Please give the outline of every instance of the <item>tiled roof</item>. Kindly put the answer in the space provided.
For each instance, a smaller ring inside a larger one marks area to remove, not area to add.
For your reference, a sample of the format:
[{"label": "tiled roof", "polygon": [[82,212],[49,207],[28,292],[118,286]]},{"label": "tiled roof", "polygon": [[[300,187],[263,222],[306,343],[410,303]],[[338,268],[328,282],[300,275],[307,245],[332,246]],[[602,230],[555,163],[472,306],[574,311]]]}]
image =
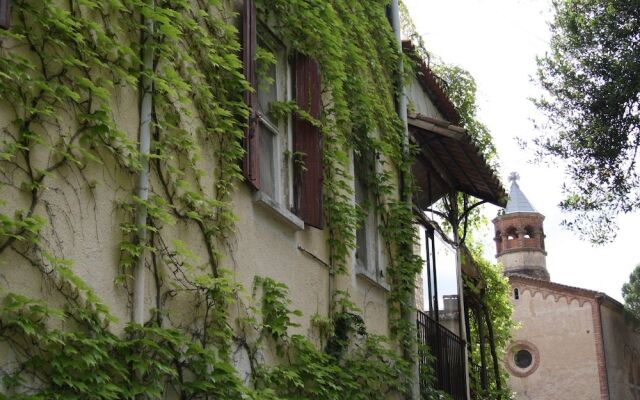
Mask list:
[{"label": "tiled roof", "polygon": [[425,209],[452,190],[468,194],[501,207],[505,207],[507,195],[495,172],[485,159],[480,150],[466,130],[449,122],[417,114],[411,114],[408,119],[409,129],[415,142],[422,150],[413,166],[412,170],[416,184],[421,189],[415,193],[414,201],[419,208]]}]

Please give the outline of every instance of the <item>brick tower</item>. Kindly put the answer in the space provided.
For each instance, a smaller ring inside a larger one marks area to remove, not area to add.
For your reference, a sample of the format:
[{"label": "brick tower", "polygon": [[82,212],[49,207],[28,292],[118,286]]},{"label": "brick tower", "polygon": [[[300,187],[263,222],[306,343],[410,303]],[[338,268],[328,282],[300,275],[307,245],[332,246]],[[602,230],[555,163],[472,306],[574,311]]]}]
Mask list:
[{"label": "brick tower", "polygon": [[543,226],[544,216],[536,211],[519,187],[517,182],[520,176],[515,172],[510,175],[511,186],[507,206],[493,221],[495,229],[495,238],[498,261],[504,266],[505,275],[517,274],[550,281],[550,276],[546,267],[546,254],[544,242],[545,236]]}]

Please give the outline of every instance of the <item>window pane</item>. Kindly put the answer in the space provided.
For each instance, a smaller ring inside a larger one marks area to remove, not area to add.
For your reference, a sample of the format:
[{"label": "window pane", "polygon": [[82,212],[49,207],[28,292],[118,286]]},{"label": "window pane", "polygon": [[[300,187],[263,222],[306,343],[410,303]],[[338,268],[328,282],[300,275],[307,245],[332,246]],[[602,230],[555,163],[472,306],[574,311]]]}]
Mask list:
[{"label": "window pane", "polygon": [[259,138],[259,152],[260,178],[261,190],[275,201],[275,162],[274,158],[275,142],[275,137],[268,128],[263,124]]},{"label": "window pane", "polygon": [[269,109],[269,105],[273,102],[277,100],[276,79],[276,66],[272,64],[268,69],[266,75],[258,78],[258,98],[259,110],[263,115],[267,115]]},{"label": "window pane", "polygon": [[[368,234],[369,214],[362,221],[356,232],[356,258],[360,265],[366,269],[369,270],[368,249]],[[366,211],[366,204],[368,195],[366,185],[361,177],[359,177],[356,170],[355,185],[355,200],[357,205],[358,205]]]},{"label": "window pane", "polygon": [[514,362],[518,367],[523,369],[527,368],[532,364],[533,358],[532,354],[527,350],[520,350],[515,354],[514,358]]},{"label": "window pane", "polygon": [[[276,63],[269,61],[262,61],[259,57],[256,62],[257,64],[257,92],[259,112],[265,117],[269,111],[269,106],[272,102],[277,100],[277,70]],[[260,39],[259,44],[260,51],[263,53],[271,53],[277,57],[276,53],[261,40]]]}]

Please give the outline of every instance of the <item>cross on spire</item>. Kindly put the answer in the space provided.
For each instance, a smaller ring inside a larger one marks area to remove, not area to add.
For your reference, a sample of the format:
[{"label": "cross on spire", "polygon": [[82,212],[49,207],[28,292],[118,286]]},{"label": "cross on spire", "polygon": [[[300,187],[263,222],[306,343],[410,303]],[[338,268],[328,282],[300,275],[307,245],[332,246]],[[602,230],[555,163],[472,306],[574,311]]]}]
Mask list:
[{"label": "cross on spire", "polygon": [[510,182],[517,182],[520,178],[520,176],[517,171],[516,173],[515,171],[511,173],[508,178]]}]

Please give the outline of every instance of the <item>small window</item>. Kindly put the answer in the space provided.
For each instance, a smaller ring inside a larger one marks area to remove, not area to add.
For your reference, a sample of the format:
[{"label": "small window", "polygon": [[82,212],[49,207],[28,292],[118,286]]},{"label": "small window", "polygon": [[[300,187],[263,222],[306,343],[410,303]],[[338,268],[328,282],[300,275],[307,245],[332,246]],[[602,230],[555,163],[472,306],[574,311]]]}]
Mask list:
[{"label": "small window", "polygon": [[519,289],[517,288],[515,288],[513,292],[514,296],[515,301],[516,300],[519,300]]},{"label": "small window", "polygon": [[275,119],[272,114],[271,105],[275,102],[282,102],[291,100],[290,66],[288,61],[286,47],[264,25],[258,24],[258,49],[256,53],[256,70],[257,114],[260,131],[258,139],[260,190],[276,203],[288,209],[292,207],[291,192],[291,159],[285,155],[291,154],[291,141],[289,135],[289,121]]},{"label": "small window", "polygon": [[526,226],[524,229],[524,233],[523,237],[526,239],[529,239],[534,238],[534,229],[530,226]]},{"label": "small window", "polygon": [[513,226],[506,231],[507,239],[508,240],[515,240],[518,236],[517,231]]},{"label": "small window", "polygon": [[10,27],[10,0],[0,0],[0,28],[9,29]]},{"label": "small window", "polygon": [[355,164],[354,182],[355,190],[355,201],[359,208],[362,214],[361,222],[356,232],[356,272],[364,275],[377,283],[384,284],[384,272],[379,251],[378,217],[375,208],[375,199],[370,187],[367,179],[368,173],[375,167],[375,163],[371,160],[367,161],[360,157],[356,157]]},{"label": "small window", "polygon": [[530,367],[533,361],[533,357],[531,353],[527,350],[523,349],[518,351],[514,354],[514,362],[517,367],[523,369]]}]

